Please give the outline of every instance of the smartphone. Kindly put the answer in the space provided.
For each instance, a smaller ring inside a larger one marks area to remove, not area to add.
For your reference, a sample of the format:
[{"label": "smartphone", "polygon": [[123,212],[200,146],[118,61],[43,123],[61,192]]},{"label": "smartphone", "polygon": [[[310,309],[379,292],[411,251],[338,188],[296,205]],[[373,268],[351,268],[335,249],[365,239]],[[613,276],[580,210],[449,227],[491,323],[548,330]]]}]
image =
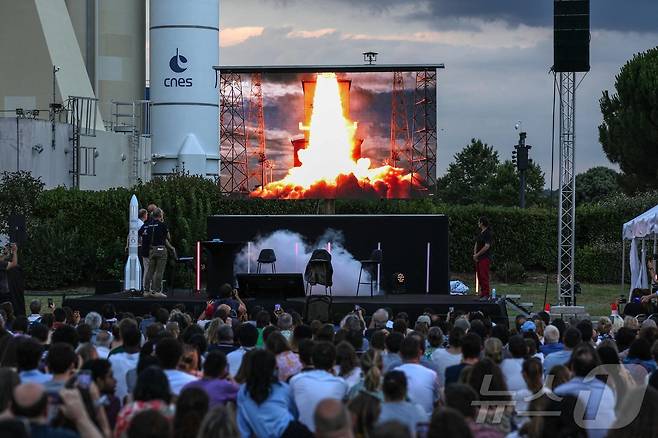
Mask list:
[{"label": "smartphone", "polygon": [[78,387],[83,389],[87,389],[90,387],[92,379],[91,372],[88,370],[81,370],[78,372],[77,379],[77,385]]},{"label": "smartphone", "polygon": [[282,309],[280,304],[275,304],[275,312],[280,312]]},{"label": "smartphone", "polygon": [[454,313],[455,308],[453,307],[449,307],[449,313]]},{"label": "smartphone", "polygon": [[48,307],[52,307],[54,303],[53,304],[53,300],[52,298],[48,298],[47,300],[48,304]]},{"label": "smartphone", "polygon": [[361,309],[359,305],[355,305],[354,307],[354,311],[359,312]]}]

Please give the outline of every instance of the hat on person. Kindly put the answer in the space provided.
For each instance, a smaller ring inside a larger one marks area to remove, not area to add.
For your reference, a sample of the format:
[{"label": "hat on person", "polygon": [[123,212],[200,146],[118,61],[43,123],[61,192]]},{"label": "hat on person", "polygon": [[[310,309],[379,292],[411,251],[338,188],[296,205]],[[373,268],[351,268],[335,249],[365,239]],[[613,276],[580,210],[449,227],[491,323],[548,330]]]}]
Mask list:
[{"label": "hat on person", "polygon": [[534,322],[532,321],[526,321],[521,327],[521,332],[537,331],[536,330],[536,326]]},{"label": "hat on person", "polygon": [[417,323],[424,323],[428,325],[429,327],[431,324],[431,318],[427,315],[423,314],[425,315],[420,315],[417,320]]}]

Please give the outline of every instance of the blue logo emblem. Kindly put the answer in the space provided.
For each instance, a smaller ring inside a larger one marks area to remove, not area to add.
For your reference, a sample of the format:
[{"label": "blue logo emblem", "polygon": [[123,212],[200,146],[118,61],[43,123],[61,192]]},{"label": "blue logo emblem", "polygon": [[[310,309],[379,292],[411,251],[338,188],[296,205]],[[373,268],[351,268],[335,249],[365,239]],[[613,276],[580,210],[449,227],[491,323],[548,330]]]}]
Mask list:
[{"label": "blue logo emblem", "polygon": [[185,64],[188,62],[187,58],[179,53],[179,49],[177,47],[176,51],[176,55],[170,59],[169,64],[171,70],[176,73],[181,73],[188,69],[186,67],[182,67],[181,64]]}]

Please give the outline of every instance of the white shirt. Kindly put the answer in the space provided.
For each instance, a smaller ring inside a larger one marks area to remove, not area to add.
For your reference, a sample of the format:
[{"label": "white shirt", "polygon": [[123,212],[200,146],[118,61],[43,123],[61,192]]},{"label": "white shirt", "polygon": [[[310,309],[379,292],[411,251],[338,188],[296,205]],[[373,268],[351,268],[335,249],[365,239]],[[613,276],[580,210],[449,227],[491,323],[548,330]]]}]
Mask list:
[{"label": "white shirt", "polygon": [[438,375],[440,386],[443,387],[445,380],[445,371],[447,367],[455,365],[461,363],[462,357],[461,353],[457,354],[451,354],[447,349],[441,348],[437,348],[432,354],[431,359],[436,365],[438,369],[437,373]]},{"label": "white shirt", "polygon": [[107,359],[107,358],[109,355],[110,349],[106,347],[99,346],[95,346],[99,359]]},{"label": "white shirt", "polygon": [[522,370],[524,359],[522,358],[509,358],[503,360],[500,367],[505,379],[507,385],[508,391],[512,392],[513,399],[515,394],[520,391],[527,391],[527,386],[523,377]]},{"label": "white shirt", "polygon": [[41,315],[39,314],[30,314],[27,318],[29,323],[33,323],[40,319],[41,317]]},{"label": "white shirt", "polygon": [[324,399],[331,398],[339,400],[343,400],[346,396],[348,391],[348,385],[345,380],[326,371],[320,370],[314,370],[301,373],[293,376],[289,382],[297,408],[299,412],[299,421],[308,427],[311,431],[315,432],[314,414],[317,404]]},{"label": "white shirt", "polygon": [[115,394],[123,404],[124,397],[128,394],[126,375],[128,371],[137,367],[139,356],[139,352],[130,354],[123,352],[111,355],[108,359],[112,365],[112,372],[117,384]]},{"label": "white shirt", "polygon": [[407,396],[412,403],[420,405],[428,415],[432,414],[434,407],[434,402],[438,400],[439,388],[438,377],[436,372],[419,364],[411,363],[406,363],[394,369],[403,372],[407,379]]},{"label": "white shirt", "polygon": [[239,370],[244,356],[251,349],[245,349],[244,347],[240,347],[226,355],[228,366],[228,371],[231,377],[235,377]]},{"label": "white shirt", "polygon": [[[347,375],[342,377],[348,385],[349,389],[350,389],[356,385],[361,381],[362,377],[362,372],[361,367],[357,366]],[[335,375],[340,375],[340,368],[337,364],[334,368]]]},{"label": "white shirt", "polygon": [[186,384],[197,380],[197,377],[179,370],[172,369],[163,370],[169,382],[171,393],[177,396],[180,394],[181,390]]}]

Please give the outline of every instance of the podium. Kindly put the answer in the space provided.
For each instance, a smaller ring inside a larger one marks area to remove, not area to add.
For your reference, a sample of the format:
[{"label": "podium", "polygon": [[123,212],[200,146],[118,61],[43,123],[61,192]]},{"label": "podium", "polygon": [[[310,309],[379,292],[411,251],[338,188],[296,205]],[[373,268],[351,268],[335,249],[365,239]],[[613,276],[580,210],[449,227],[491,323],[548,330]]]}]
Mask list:
[{"label": "podium", "polygon": [[206,255],[207,292],[208,298],[213,298],[217,296],[219,292],[219,288],[222,284],[227,283],[233,286],[235,282],[234,265],[234,261],[237,254],[246,244],[246,242],[231,242],[212,240],[214,241],[204,241],[200,243]]}]

